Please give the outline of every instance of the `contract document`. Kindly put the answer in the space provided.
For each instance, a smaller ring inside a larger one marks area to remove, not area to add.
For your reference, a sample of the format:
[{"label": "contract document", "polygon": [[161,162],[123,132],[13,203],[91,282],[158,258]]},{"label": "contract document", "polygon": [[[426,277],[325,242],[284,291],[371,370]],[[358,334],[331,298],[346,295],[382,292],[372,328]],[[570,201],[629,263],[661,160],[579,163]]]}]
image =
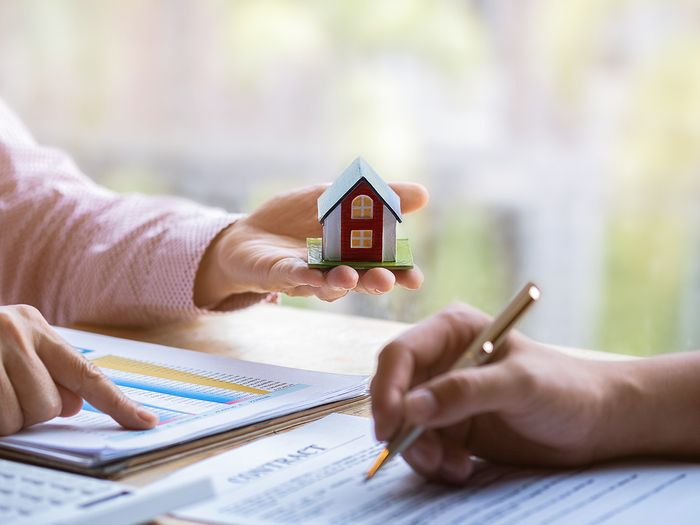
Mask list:
[{"label": "contract document", "polygon": [[363,477],[383,446],[373,439],[370,419],[334,414],[298,429],[261,440],[193,465],[169,477],[173,482],[208,474],[213,477],[217,498],[176,512],[175,516],[198,521],[226,524],[390,524],[544,524],[663,523],[684,524],[697,523],[700,515],[700,465],[659,462],[636,464],[629,463],[571,470],[541,470],[479,464],[466,487],[449,487],[428,483],[415,474],[402,459],[396,458],[368,483]]},{"label": "contract document", "polygon": [[17,434],[0,439],[0,447],[81,466],[91,466],[165,447],[333,402],[356,397],[365,393],[367,378],[362,376],[330,374],[267,365],[66,329],[57,329],[67,342],[96,365],[130,398],[157,414],[160,420],[156,428],[146,431],[128,431],[120,427],[116,422],[87,403],[77,415],[69,418],[58,418],[31,427]]}]

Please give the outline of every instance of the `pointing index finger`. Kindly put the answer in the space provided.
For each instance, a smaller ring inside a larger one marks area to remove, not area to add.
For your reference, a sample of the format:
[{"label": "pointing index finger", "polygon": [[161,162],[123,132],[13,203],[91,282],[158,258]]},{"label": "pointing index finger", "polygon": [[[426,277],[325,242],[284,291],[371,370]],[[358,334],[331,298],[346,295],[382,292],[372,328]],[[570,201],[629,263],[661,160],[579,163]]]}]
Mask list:
[{"label": "pointing index finger", "polygon": [[59,385],[81,397],[128,429],[146,429],[154,427],[158,420],[156,415],[140,407],[125,396],[93,363],[70,348],[66,343],[45,338],[39,349],[40,356],[47,368],[54,381]]}]

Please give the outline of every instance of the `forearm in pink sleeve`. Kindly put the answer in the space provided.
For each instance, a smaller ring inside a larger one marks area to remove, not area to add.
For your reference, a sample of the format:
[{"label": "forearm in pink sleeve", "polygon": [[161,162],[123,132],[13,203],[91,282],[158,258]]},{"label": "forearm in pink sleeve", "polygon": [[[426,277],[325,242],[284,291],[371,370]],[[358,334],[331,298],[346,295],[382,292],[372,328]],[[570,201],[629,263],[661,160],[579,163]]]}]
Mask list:
[{"label": "forearm in pink sleeve", "polygon": [[[136,195],[121,196],[100,187],[83,175],[64,153],[28,143],[10,144],[0,142],[0,304],[24,303],[36,306],[51,323],[61,324],[80,322],[119,325],[144,325],[193,317],[202,312],[193,304],[193,286],[199,262],[212,239],[223,229],[236,220],[236,216],[179,199]],[[225,309],[246,306],[265,297],[257,294],[244,294],[225,301]]]}]

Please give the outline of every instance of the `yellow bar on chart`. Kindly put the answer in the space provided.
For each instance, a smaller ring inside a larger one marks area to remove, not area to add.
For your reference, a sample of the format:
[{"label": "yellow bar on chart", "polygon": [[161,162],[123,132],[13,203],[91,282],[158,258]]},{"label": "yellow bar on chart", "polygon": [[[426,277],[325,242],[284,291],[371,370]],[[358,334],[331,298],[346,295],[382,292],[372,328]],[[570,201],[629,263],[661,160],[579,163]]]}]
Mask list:
[{"label": "yellow bar on chart", "polygon": [[99,367],[130,373],[137,374],[198,385],[222,389],[262,395],[270,393],[267,391],[239,384],[206,377],[201,375],[133,359],[110,355],[96,358],[91,361]]}]

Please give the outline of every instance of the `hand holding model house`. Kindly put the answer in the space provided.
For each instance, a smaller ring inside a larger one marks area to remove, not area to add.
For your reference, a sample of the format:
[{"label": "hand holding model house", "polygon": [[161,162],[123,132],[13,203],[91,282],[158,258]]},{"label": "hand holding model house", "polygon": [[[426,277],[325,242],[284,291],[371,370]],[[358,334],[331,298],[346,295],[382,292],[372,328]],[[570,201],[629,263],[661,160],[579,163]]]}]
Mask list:
[{"label": "hand holding model house", "polygon": [[234,294],[280,292],[295,296],[316,296],[323,300],[334,301],[352,290],[376,295],[388,292],[396,285],[410,289],[418,289],[424,277],[418,268],[414,268],[407,241],[396,238],[396,224],[407,214],[423,208],[428,200],[428,193],[423,186],[413,183],[385,183],[363,159],[356,159],[333,185],[318,185],[304,188],[272,198],[249,215],[240,219],[221,234],[208,251],[202,264],[206,281],[199,283],[202,294],[199,304],[215,304]]}]

